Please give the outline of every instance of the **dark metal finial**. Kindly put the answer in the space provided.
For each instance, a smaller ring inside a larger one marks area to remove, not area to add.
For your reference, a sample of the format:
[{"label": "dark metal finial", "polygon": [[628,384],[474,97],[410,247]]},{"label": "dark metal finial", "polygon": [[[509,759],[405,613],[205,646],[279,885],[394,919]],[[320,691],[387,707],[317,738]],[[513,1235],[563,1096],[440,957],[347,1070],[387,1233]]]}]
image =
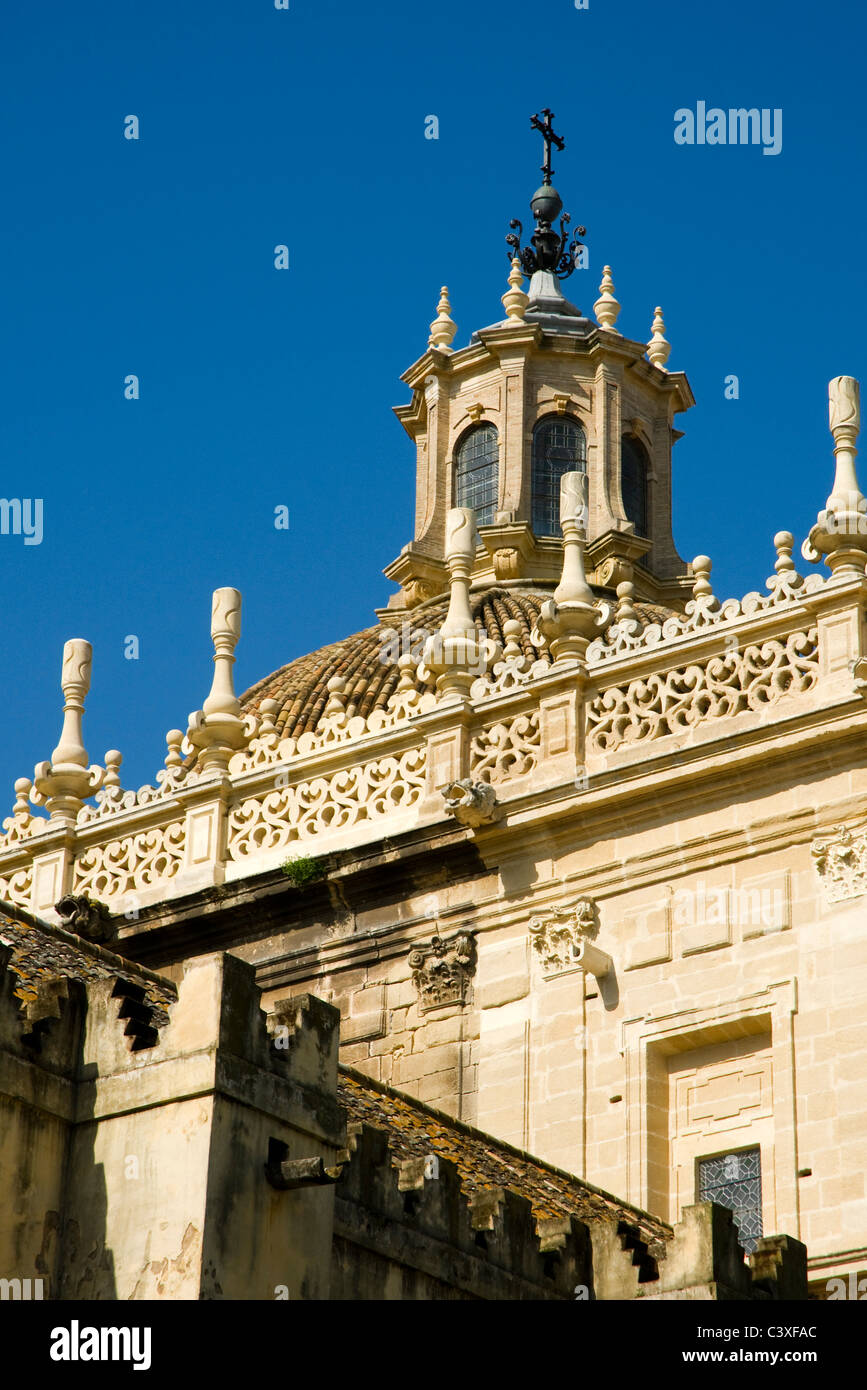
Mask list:
[{"label": "dark metal finial", "polygon": [[543,185],[547,186],[551,184],[551,178],[554,171],[551,166],[551,144],[555,145],[559,152],[565,148],[565,141],[553,131],[552,123],[554,118],[554,113],[548,108],[543,108],[542,113],[544,121],[539,120],[539,114],[534,114],[531,119],[531,128],[541,132],[544,140],[544,161],[541,167],[543,175]]},{"label": "dark metal finial", "polygon": [[[554,229],[553,224],[562,211],[562,200],[552,185],[551,149],[552,145],[561,151],[565,148],[565,140],[553,131],[554,112],[544,107],[540,115],[534,114],[531,119],[531,128],[539,131],[543,136],[544,143],[543,182],[531,201],[531,207],[537,226],[531,238],[532,247],[521,248],[522,224],[515,218],[509,223],[513,231],[506,237],[509,259],[517,257],[526,276],[531,277],[536,270],[550,271],[562,279],[566,278],[574,271],[576,259],[584,245],[575,237],[566,249],[567,229],[571,221],[570,214],[564,214],[560,222],[559,232]],[[578,238],[586,235],[586,227],[580,226],[576,229]]]}]

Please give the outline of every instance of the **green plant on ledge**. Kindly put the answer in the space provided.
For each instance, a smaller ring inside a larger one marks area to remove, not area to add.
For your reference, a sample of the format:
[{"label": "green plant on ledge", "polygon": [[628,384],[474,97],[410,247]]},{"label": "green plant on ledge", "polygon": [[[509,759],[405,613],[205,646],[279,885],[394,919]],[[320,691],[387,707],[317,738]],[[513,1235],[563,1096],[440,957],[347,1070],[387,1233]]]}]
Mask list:
[{"label": "green plant on ledge", "polygon": [[325,868],[321,862],[311,856],[301,856],[287,860],[281,866],[281,872],[297,887],[303,887],[310,883],[315,882],[323,878],[325,874]]}]

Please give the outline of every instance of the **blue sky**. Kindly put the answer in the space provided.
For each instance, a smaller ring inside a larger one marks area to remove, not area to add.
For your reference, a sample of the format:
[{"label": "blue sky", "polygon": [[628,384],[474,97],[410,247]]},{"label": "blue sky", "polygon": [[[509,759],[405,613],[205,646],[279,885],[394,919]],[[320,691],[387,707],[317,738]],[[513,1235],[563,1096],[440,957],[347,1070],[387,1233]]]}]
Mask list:
[{"label": "blue sky", "polygon": [[[424,350],[441,283],[449,284],[460,343],[502,314],[508,219],[527,215],[541,154],[528,116],[548,104],[568,147],[555,161],[556,182],[575,221],[587,224],[590,268],[571,277],[568,296],[589,312],[604,262],[612,264],[624,333],[646,340],[655,304],[664,306],[673,368],[687,371],[698,401],[675,452],[674,534],[681,554],[710,553],[720,596],[761,586],[773,563],[772,533],[787,527],[801,540],[830,489],[833,467],[825,397],[829,377],[864,369],[864,12],[850,4],[647,5],[646,0],[565,0],[350,4],[345,0],[292,0],[286,12],[266,0],[155,0],[119,3],[8,2],[3,12],[0,96],[4,200],[0,292],[2,496],[44,499],[44,540],[38,547],[1,535],[8,735],[0,756],[2,787],[49,755],[59,736],[61,644],[70,635],[93,641],[95,666],[84,731],[91,761],[119,746],[127,787],[151,781],[164,756],[164,734],[200,705],[210,685],[209,592],[221,584],[241,588],[246,611],[236,670],[239,691],[295,656],[369,624],[393,588],[380,572],[413,534],[414,450],[390,410],[409,397],[398,376]],[[674,111],[697,105],[782,109],[783,150],[674,144]],[[288,244],[290,270],[275,271],[273,247]],[[124,400],[124,377],[140,377],[140,400]],[[140,117],[140,140],[123,139],[126,115]],[[274,507],[289,507],[289,531],[274,530]],[[124,659],[126,635],[139,636],[140,660]],[[728,373],[738,374],[740,399],[723,398]],[[428,114],[439,116],[439,140],[423,138]]]}]

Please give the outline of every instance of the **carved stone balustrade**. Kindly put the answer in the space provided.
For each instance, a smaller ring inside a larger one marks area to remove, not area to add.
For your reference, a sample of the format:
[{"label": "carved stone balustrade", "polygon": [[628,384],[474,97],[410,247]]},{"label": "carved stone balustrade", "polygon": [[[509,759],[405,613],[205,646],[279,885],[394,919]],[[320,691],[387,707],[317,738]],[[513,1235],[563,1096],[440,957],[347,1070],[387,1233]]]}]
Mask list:
[{"label": "carved stone balustrade", "polygon": [[[234,709],[227,657],[233,631],[221,619],[217,704],[192,723],[189,742],[177,728],[167,735],[168,753],[154,785],[134,791],[122,787],[120,754],[110,750],[104,771],[88,769],[80,738],[66,740],[81,751],[39,766],[35,796],[26,777],[15,782],[16,799],[0,842],[0,896],[46,914],[67,895],[98,900],[132,924],[142,906],[276,868],[292,855],[322,855],[458,820],[483,848],[554,806],[564,814],[579,806],[582,818],[596,807],[627,800],[638,790],[693,779],[695,759],[725,756],[725,765],[762,740],[770,757],[786,757],[786,738],[809,742],[857,733],[867,716],[857,684],[864,660],[867,578],[860,574],[801,579],[791,561],[793,538],[783,531],[776,537],[777,561],[766,592],[720,603],[712,593],[710,561],[696,560],[694,596],[684,614],[641,628],[625,589],[614,622],[584,653],[551,662],[526,656],[514,626],[504,628],[505,650],[492,651],[467,685],[465,665],[445,666],[446,696],[419,690],[411,656],[399,657],[401,679],[387,706],[363,717],[352,712],[342,677],[330,681],[328,704],[316,730],[288,738],[276,732],[277,704],[263,700],[256,721]],[[54,815],[32,814],[30,802],[53,800]],[[68,763],[77,789],[59,784]],[[574,612],[595,622],[590,603]],[[460,642],[482,644],[468,629]]]}]

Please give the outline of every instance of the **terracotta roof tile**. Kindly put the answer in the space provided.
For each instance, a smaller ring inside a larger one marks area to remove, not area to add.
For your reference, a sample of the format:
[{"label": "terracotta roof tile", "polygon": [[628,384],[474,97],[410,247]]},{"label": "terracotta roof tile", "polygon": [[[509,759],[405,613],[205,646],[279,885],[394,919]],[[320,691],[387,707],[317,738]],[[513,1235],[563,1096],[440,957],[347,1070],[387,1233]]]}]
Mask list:
[{"label": "terracotta roof tile", "polygon": [[0,942],[12,948],[7,968],[17,980],[12,993],[24,1002],[34,1000],[39,984],[51,978],[66,977],[84,981],[102,979],[120,978],[142,988],[148,1003],[152,1006],[154,1027],[160,1027],[167,1022],[169,1008],[176,998],[176,989],[170,981],[158,981],[154,975],[104,948],[48,923],[43,923],[24,914],[15,917],[0,913]]},{"label": "terracotta roof tile", "polygon": [[[281,736],[296,736],[315,729],[328,701],[327,682],[332,676],[341,675],[348,681],[345,696],[352,713],[368,717],[374,709],[384,707],[397,686],[400,676],[395,660],[385,658],[388,627],[379,624],[294,660],[256,683],[240,698],[245,711],[256,711],[263,699],[275,699],[281,707],[275,722]],[[491,588],[470,596],[473,615],[490,638],[504,643],[503,626],[510,618],[521,622],[521,644],[526,657],[551,661],[548,651],[533,644],[532,635],[543,600],[551,595],[538,589]],[[393,631],[399,632],[401,642],[417,651],[427,636],[438,629],[445,616],[448,601],[444,598],[405,613],[395,612]],[[673,611],[659,605],[638,602],[634,605],[642,625],[664,621]],[[433,689],[417,681],[418,690]]]},{"label": "terracotta roof tile", "polygon": [[387,1131],[394,1161],[434,1154],[452,1161],[457,1167],[467,1196],[496,1187],[513,1190],[528,1200],[537,1219],[573,1216],[586,1222],[602,1220],[621,1222],[637,1229],[652,1254],[660,1254],[673,1233],[670,1226],[571,1175],[355,1071],[342,1065],[339,1072],[338,1096],[351,1121],[364,1123]]}]

